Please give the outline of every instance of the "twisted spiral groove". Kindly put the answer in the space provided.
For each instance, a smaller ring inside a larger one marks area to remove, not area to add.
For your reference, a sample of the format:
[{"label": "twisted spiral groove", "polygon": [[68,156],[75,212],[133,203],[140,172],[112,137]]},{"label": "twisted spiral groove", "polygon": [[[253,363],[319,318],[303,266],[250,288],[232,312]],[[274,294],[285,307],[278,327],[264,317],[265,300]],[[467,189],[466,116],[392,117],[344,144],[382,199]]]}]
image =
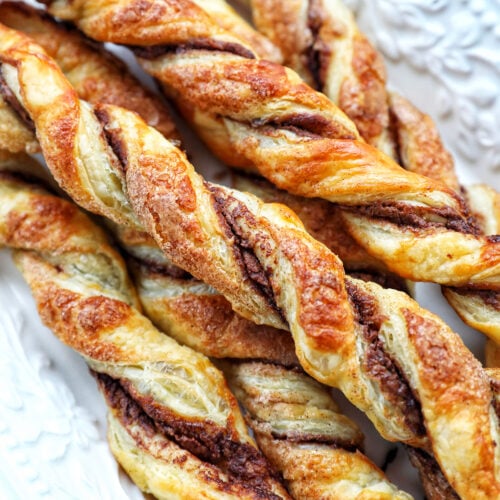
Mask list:
[{"label": "twisted spiral groove", "polygon": [[[460,192],[460,187],[454,167],[453,159],[443,146],[439,133],[430,117],[422,113],[403,97],[395,94],[389,95],[385,88],[385,70],[382,59],[358,29],[353,15],[340,0],[291,0],[250,0],[252,14],[257,27],[273,41],[283,51],[285,63],[297,72],[316,89],[322,91],[351,118],[366,141],[393,157],[406,169],[443,183],[456,192]],[[444,288],[443,293],[462,319],[470,326],[478,329],[493,338],[497,337],[500,326],[500,299],[496,290],[478,291],[470,288],[460,289]],[[495,217],[496,212],[493,193],[476,186],[473,191],[482,190],[483,197],[477,194],[473,196],[465,190],[465,200],[482,234],[499,234],[499,225],[485,222]],[[362,240],[366,237],[363,231],[359,232],[356,218],[351,214],[348,219],[348,227],[356,239]]]},{"label": "twisted spiral groove", "polygon": [[[135,290],[129,280],[124,263],[118,254],[109,244],[103,231],[73,205],[35,185],[19,173],[17,164],[26,160],[6,158],[2,162],[0,172],[0,245],[15,248],[14,260],[30,286],[42,319],[63,342],[81,354],[95,375],[110,408],[109,439],[115,455],[141,488],[161,498],[171,498],[172,492],[188,491],[195,496],[207,492],[210,498],[288,498],[287,493],[278,481],[248,434],[235,399],[229,391],[222,374],[206,357],[180,345],[159,331],[141,314]],[[187,481],[180,486],[172,477],[182,477]]]},{"label": "twisted spiral groove", "polygon": [[206,13],[187,0],[122,0],[118,1],[92,0],[72,2],[59,1],[48,2],[50,12],[75,23],[90,37],[126,45],[134,50],[144,68],[164,85],[164,89],[218,156],[227,163],[246,168],[254,168],[279,187],[302,196],[323,198],[344,205],[345,216],[356,228],[359,239],[371,254],[384,261],[391,270],[406,278],[457,286],[470,285],[481,288],[499,288],[500,255],[498,238],[478,236],[470,222],[462,200],[443,184],[404,170],[388,157],[363,141],[353,123],[323,95],[312,90],[291,70],[267,61],[258,59],[250,47],[219,27]]}]

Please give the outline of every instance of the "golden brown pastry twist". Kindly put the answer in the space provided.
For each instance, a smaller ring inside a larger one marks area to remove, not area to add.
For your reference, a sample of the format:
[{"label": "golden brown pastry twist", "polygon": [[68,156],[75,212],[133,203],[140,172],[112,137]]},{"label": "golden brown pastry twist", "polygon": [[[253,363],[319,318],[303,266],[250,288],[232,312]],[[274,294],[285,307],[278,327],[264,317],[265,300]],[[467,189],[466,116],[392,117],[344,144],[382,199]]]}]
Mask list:
[{"label": "golden brown pastry twist", "polygon": [[[149,124],[153,126],[168,138],[180,144],[180,137],[166,105],[157,95],[145,89],[129,71],[122,61],[104,49],[103,45],[90,40],[69,25],[56,22],[42,10],[36,9],[21,2],[1,1],[0,6],[0,18],[2,23],[14,29],[21,30],[42,46],[49,55],[55,59],[65,75],[83,99],[93,102],[101,102],[124,106],[137,113]],[[0,99],[0,148],[15,152],[27,150],[32,152],[38,149],[32,127],[27,127],[8,103]],[[8,119],[3,117],[2,110],[13,115]]]},{"label": "golden brown pastry twist", "polygon": [[[499,423],[491,410],[491,389],[481,367],[457,336],[435,316],[423,310],[405,294],[345,277],[338,259],[306,233],[294,213],[279,204],[264,204],[253,196],[204,182],[196,174],[183,153],[134,114],[110,105],[92,106],[80,101],[53,62],[34,44],[18,33],[2,27],[0,34],[2,70],[5,80],[33,121],[48,165],[67,190],[92,209],[121,220],[125,219],[127,203],[122,188],[126,187],[131,202],[141,221],[173,262],[224,293],[235,309],[263,323],[280,324],[291,329],[301,365],[318,380],[339,387],[353,403],[366,412],[385,437],[432,450],[457,492],[473,492],[480,497],[498,493],[496,442]],[[455,428],[468,428],[467,434],[456,435]],[[46,83],[42,94],[34,80]]]},{"label": "golden brown pastry twist", "polygon": [[72,204],[27,181],[16,171],[12,172],[12,165],[25,159],[4,159],[0,168],[0,245],[15,248],[15,261],[31,288],[43,321],[65,343],[81,354],[93,371],[110,408],[109,437],[112,449],[118,460],[140,488],[160,498],[270,498],[289,498],[249,436],[235,400],[229,391],[222,375],[206,357],[180,345],[157,330],[140,312],[134,288],[129,281],[123,260],[108,243],[104,233]]},{"label": "golden brown pastry twist", "polygon": [[[363,137],[370,143],[397,158],[406,169],[442,182],[458,193],[461,189],[454,169],[453,159],[443,146],[438,132],[430,117],[420,112],[404,98],[394,94],[389,96],[385,90],[385,72],[382,59],[359,31],[353,16],[341,0],[291,0],[251,0],[252,13],[258,28],[283,50],[285,62],[317,89],[323,92],[338,105],[355,123]],[[443,289],[444,295],[465,322],[491,336],[497,335],[500,327],[500,292],[450,289]],[[500,234],[500,227],[490,223],[488,230],[481,223],[482,234]],[[475,206],[479,200],[485,206],[494,194],[485,192],[486,197],[474,196]],[[494,217],[495,209],[490,201],[489,212],[478,218],[480,222]],[[356,235],[357,225],[355,221],[350,226]]]},{"label": "golden brown pastry twist", "polygon": [[390,119],[388,98],[385,87],[386,75],[383,60],[366,38],[359,30],[352,14],[345,6],[341,0],[247,0],[251,7],[252,16],[257,28],[282,50],[285,64],[293,69],[312,87],[326,94],[354,122],[362,137],[368,142],[393,158],[397,158],[397,146],[390,128]]},{"label": "golden brown pastry twist", "polygon": [[359,450],[361,439],[359,432],[346,417],[342,414],[326,389],[303,373],[282,367],[257,362],[229,363],[221,364],[232,390],[247,412],[247,420],[253,431],[259,446],[276,469],[281,471],[292,497],[299,499],[354,499],[358,498],[385,499],[410,499],[410,495],[398,490],[385,477]]},{"label": "golden brown pastry twist", "polygon": [[457,286],[468,284],[485,288],[499,286],[500,251],[498,239],[475,236],[459,198],[441,184],[403,170],[387,157],[362,141],[353,123],[325,97],[306,86],[292,71],[266,61],[258,60],[251,50],[211,21],[209,16],[187,0],[156,0],[145,3],[137,0],[92,0],[68,1],[49,2],[51,12],[75,22],[91,37],[123,44],[134,49],[145,69],[164,83],[166,90],[218,155],[228,163],[254,167],[279,187],[310,197],[321,197],[349,206],[345,213],[369,252],[385,261],[390,269],[405,277]]}]

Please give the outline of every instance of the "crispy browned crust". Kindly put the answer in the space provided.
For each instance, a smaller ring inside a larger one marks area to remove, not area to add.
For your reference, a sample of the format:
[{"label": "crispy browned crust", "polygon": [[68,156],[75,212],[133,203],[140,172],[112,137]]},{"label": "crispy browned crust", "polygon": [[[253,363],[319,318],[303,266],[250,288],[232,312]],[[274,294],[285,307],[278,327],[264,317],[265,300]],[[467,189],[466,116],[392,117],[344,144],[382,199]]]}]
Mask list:
[{"label": "crispy browned crust", "polygon": [[[491,388],[482,368],[456,335],[434,315],[422,309],[405,294],[345,277],[338,259],[325,247],[308,235],[295,214],[282,205],[264,203],[249,194],[203,182],[178,149],[134,114],[113,106],[101,105],[93,110],[88,104],[81,102],[52,62],[19,34],[3,28],[0,33],[2,68],[9,86],[22,88],[21,99],[36,127],[49,167],[58,178],[87,168],[102,184],[115,164],[126,185],[130,201],[140,220],[173,262],[223,292],[235,308],[263,323],[279,323],[291,329],[300,363],[314,378],[340,388],[353,403],[367,413],[381,433],[388,438],[432,450],[451,484],[460,493],[488,497],[499,493],[496,462],[497,418],[491,413]],[[105,205],[93,190],[89,195],[78,182],[65,183],[66,189],[91,196],[95,206]],[[74,144],[82,144],[82,138],[90,139],[93,146],[91,155],[75,154]],[[34,78],[51,83],[42,95],[32,83]],[[7,47],[23,43],[23,52]],[[113,191],[115,203],[124,193]],[[95,155],[99,156],[99,169],[95,169]],[[467,427],[469,434],[454,432]]]},{"label": "crispy browned crust", "polygon": [[436,126],[431,118],[414,107],[408,100],[393,92],[390,96],[390,107],[398,140],[398,149],[402,164],[407,169],[441,182],[457,192],[461,190],[455,170],[453,159],[449,152],[445,149]]},{"label": "crispy browned crust", "polygon": [[282,475],[294,499],[320,499],[388,498],[408,499],[412,497],[400,491],[385,478],[384,474],[358,450],[362,445],[362,436],[356,426],[340,413],[329,392],[325,388],[302,373],[273,365],[266,365],[256,362],[232,363],[224,362],[222,366],[231,388],[246,411],[246,418],[254,433],[260,448],[273,465]]},{"label": "crispy browned crust", "polygon": [[279,187],[307,197],[319,197],[350,206],[346,213],[350,231],[369,252],[384,261],[390,269],[403,277],[457,286],[468,284],[484,288],[500,287],[500,254],[498,241],[474,235],[474,229],[467,218],[462,200],[442,184],[404,170],[386,156],[361,140],[354,124],[327,98],[308,87],[289,69],[257,58],[250,48],[214,23],[206,13],[187,0],[155,0],[145,4],[138,0],[122,0],[111,4],[103,0],[86,0],[78,3],[78,7],[65,1],[49,2],[51,12],[74,21],[91,37],[132,46],[144,68],[163,83],[166,90],[214,151],[226,162],[245,167],[252,166]]},{"label": "crispy browned crust", "polygon": [[[0,170],[0,193],[4,208],[0,213],[0,244],[16,248],[15,260],[31,288],[43,322],[65,343],[83,355],[90,367],[96,372],[115,419],[111,431],[125,433],[120,446],[113,440],[113,450],[125,468],[144,490],[160,498],[168,498],[179,489],[178,478],[183,478],[184,498],[193,498],[208,492],[210,498],[289,498],[247,433],[235,399],[228,390],[222,375],[205,357],[181,346],[160,332],[138,311],[135,291],[129,281],[123,261],[107,242],[104,233],[71,203],[48,193],[13,173],[10,166]],[[171,448],[175,453],[171,457],[163,447]],[[145,459],[152,468],[142,467]],[[195,473],[196,463],[202,468]]]},{"label": "crispy browned crust", "polygon": [[284,64],[295,70],[307,83],[325,94],[344,111],[354,123],[362,136],[368,142],[396,159],[396,147],[390,128],[388,97],[385,88],[386,76],[382,58],[358,29],[353,16],[340,0],[251,0],[251,4],[253,17],[257,27],[279,47],[284,54]]},{"label": "crispy browned crust", "polygon": [[346,229],[339,207],[325,200],[317,199],[308,199],[295,196],[285,191],[277,189],[271,184],[261,178],[246,176],[236,173],[232,177],[232,186],[241,191],[247,191],[257,196],[267,203],[281,203],[292,209],[299,217],[310,234],[317,240],[329,247],[342,261],[346,269],[350,271],[359,270],[367,270],[387,272],[387,269],[383,262],[371,256],[352,238]]},{"label": "crispy browned crust", "polygon": [[208,1],[202,0],[195,0],[195,3],[208,12],[214,21],[224,29],[232,33],[252,47],[260,58],[279,63],[283,61],[281,50],[266,37],[257,31],[239,15],[235,11],[225,0],[212,0]]},{"label": "crispy browned crust", "polygon": [[149,124],[153,126],[168,138],[180,143],[180,136],[165,103],[155,94],[145,89],[129,71],[123,62],[108,51],[100,44],[92,41],[81,34],[73,27],[56,22],[44,12],[20,2],[2,1],[0,5],[0,18],[2,23],[14,29],[24,32],[44,48],[49,55],[54,58],[82,99],[95,103],[100,102],[118,105],[136,112]]}]

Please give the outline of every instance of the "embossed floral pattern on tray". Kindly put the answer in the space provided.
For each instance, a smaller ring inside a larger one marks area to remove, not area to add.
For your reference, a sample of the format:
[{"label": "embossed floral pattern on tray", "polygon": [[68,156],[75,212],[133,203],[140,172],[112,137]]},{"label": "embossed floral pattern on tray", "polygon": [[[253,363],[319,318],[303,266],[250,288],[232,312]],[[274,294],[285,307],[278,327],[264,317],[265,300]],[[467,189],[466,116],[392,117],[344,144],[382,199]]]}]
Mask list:
[{"label": "embossed floral pattern on tray", "polygon": [[[500,85],[500,0],[348,0],[348,4],[356,11],[361,27],[386,58],[390,81],[398,81],[397,87],[439,122],[447,145],[454,154],[458,164],[470,168],[481,179],[500,189]],[[431,78],[422,97],[419,77],[423,83],[427,76]],[[411,85],[411,79],[416,77],[415,84]]]},{"label": "embossed floral pattern on tray", "polygon": [[[85,408],[77,404],[75,397],[60,373],[53,367],[53,360],[62,357],[64,347],[56,344],[49,349],[52,334],[40,325],[36,312],[28,294],[18,282],[21,278],[8,269],[10,262],[9,251],[0,251],[0,304],[4,305],[0,310],[0,435],[0,497],[7,499],[28,498],[73,499],[129,499],[133,490],[129,486],[130,494],[126,492],[127,482],[122,487],[118,468],[109,451],[105,438],[103,425],[98,426],[97,417],[92,407]],[[83,385],[93,384],[92,379],[82,380]],[[41,344],[35,348],[36,340],[40,340]]]}]

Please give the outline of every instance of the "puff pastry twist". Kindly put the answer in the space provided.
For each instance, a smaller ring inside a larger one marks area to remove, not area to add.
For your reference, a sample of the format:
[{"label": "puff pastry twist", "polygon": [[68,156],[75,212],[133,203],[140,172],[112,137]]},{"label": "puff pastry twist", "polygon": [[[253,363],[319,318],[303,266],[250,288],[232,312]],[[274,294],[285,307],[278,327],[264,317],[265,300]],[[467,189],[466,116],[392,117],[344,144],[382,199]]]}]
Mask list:
[{"label": "puff pastry twist", "polygon": [[[460,189],[451,155],[445,149],[433,121],[414,107],[410,102],[396,94],[389,95],[385,89],[385,68],[381,57],[358,29],[354,17],[341,0],[290,0],[250,0],[252,14],[257,27],[282,49],[286,64],[295,70],[313,87],[323,92],[353,120],[364,139],[399,161],[404,168],[442,182],[458,193]],[[445,288],[444,295],[466,323],[493,337],[498,337],[500,325],[500,292],[451,289]],[[476,217],[483,234],[500,234],[500,227],[490,223],[487,229],[483,223],[495,216],[494,194],[484,188],[474,187],[475,196],[466,196],[470,208],[470,201],[474,202],[473,212],[479,201],[483,206],[481,216]],[[351,220],[350,227],[356,236],[357,224]],[[484,199],[478,195],[477,190],[483,191]],[[361,232],[357,238],[365,236]]]},{"label": "puff pastry twist", "polygon": [[[252,428],[260,449],[285,480],[292,497],[297,499],[338,498],[410,498],[406,493],[397,490],[377,467],[359,451],[362,446],[362,436],[354,423],[340,413],[328,390],[299,370],[291,337],[286,333],[248,322],[231,311],[227,302],[210,287],[192,278],[173,266],[158,253],[158,248],[143,234],[115,227],[119,240],[131,258],[134,279],[140,299],[148,317],[158,326],[181,343],[215,358],[231,358],[218,363],[231,383],[236,374],[245,381],[256,403],[242,391],[237,391],[236,396],[247,413],[247,421]],[[246,373],[254,374],[250,381],[245,380]],[[248,362],[234,361],[238,358],[252,361]]]},{"label": "puff pastry twist", "polygon": [[457,195],[440,183],[403,170],[389,158],[364,142],[352,122],[323,95],[313,91],[291,70],[257,58],[250,48],[214,23],[209,15],[187,0],[116,0],[57,1],[46,1],[52,13],[76,23],[88,35],[96,39],[116,42],[132,48],[145,69],[164,84],[165,90],[219,157],[229,164],[255,168],[279,187],[307,197],[320,197],[345,205],[346,216],[356,225],[356,233],[369,252],[386,262],[389,268],[403,277],[457,286],[469,284],[484,288],[499,287],[500,252],[498,239],[475,236],[462,202]]},{"label": "puff pastry twist", "polygon": [[410,495],[396,489],[384,476],[359,450],[361,439],[359,432],[341,412],[325,388],[304,374],[283,367],[255,362],[233,363],[224,362],[222,366],[232,390],[247,412],[247,419],[259,445],[273,465],[281,472],[293,497],[299,499],[347,499],[364,498],[381,499],[385,498],[410,499]]},{"label": "puff pastry twist", "polygon": [[130,282],[122,259],[108,243],[104,233],[71,203],[49,193],[20,176],[17,165],[25,159],[4,157],[0,163],[0,245],[15,248],[15,261],[30,286],[43,321],[65,343],[81,354],[95,375],[109,406],[109,440],[116,457],[142,490],[161,498],[290,498],[249,436],[235,400],[227,387],[222,374],[206,357],[180,345],[159,331],[140,312],[135,291]]},{"label": "puff pastry twist", "polygon": [[[0,19],[5,25],[24,32],[43,47],[48,54],[55,59],[65,75],[83,99],[93,102],[101,102],[124,106],[140,114],[145,121],[156,128],[164,135],[179,144],[180,138],[166,104],[155,94],[145,89],[129,71],[122,61],[104,49],[102,45],[88,39],[68,24],[57,23],[45,12],[20,2],[1,1],[0,6]],[[13,102],[0,99],[0,149],[15,152],[27,151],[34,152],[39,150],[32,125],[20,119],[19,115],[12,106]]]},{"label": "puff pastry twist", "polygon": [[[480,365],[455,334],[435,316],[423,310],[406,295],[344,276],[341,264],[329,250],[308,235],[294,213],[280,204],[265,204],[253,196],[204,182],[174,145],[132,113],[110,105],[91,106],[79,100],[54,63],[39,48],[17,33],[2,27],[0,34],[0,58],[5,81],[33,121],[46,161],[60,183],[86,207],[131,223],[125,189],[137,216],[172,262],[221,291],[238,311],[259,322],[291,328],[300,363],[315,379],[340,388],[354,404],[366,412],[384,436],[432,451],[458,494],[473,492],[477,498],[499,494],[499,485],[496,477],[498,420],[491,407],[491,387]],[[41,93],[38,81],[46,83]]]}]

